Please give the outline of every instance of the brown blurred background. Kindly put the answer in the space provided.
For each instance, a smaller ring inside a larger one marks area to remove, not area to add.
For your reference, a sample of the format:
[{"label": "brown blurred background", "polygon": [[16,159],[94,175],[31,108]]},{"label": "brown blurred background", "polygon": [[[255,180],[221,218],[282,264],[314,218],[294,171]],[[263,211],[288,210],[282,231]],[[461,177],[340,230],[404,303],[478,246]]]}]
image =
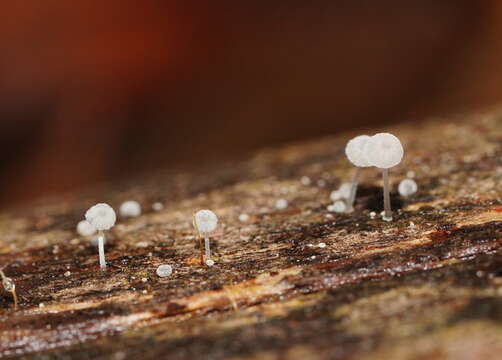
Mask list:
[{"label": "brown blurred background", "polygon": [[3,1],[0,17],[0,206],[45,195],[71,191],[102,181],[156,169],[175,168],[243,156],[258,147],[334,133],[351,128],[417,119],[431,115],[455,113],[496,104],[502,100],[502,1],[382,0],[378,1],[330,0],[307,1],[281,0],[276,1],[102,0]]}]

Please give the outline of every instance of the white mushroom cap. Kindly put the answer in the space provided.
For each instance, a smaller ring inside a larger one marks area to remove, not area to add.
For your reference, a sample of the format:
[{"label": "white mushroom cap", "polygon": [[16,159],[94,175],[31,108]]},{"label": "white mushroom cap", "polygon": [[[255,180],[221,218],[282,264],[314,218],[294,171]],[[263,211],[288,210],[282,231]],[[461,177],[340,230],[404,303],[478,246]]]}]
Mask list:
[{"label": "white mushroom cap", "polygon": [[398,190],[399,194],[404,197],[409,196],[417,192],[418,187],[415,181],[411,179],[404,179],[399,183]]},{"label": "white mushroom cap", "polygon": [[93,206],[86,212],[85,217],[87,221],[99,231],[108,230],[113,227],[116,221],[116,216],[115,212],[112,207],[104,203],[100,203]]},{"label": "white mushroom cap", "polygon": [[402,145],[399,139],[393,135],[388,133],[379,133],[368,139],[364,147],[364,151],[367,159],[370,164],[379,168],[386,169],[396,166],[401,162],[404,152]]},{"label": "white mushroom cap", "polygon": [[195,215],[195,222],[198,229],[201,233],[209,233],[215,230],[216,227],[218,222],[218,219],[215,213],[210,210],[199,210]]},{"label": "white mushroom cap", "polygon": [[366,154],[364,150],[364,147],[366,143],[371,137],[366,135],[362,135],[354,138],[350,140],[347,144],[345,148],[345,152],[347,157],[351,163],[358,167],[367,167],[371,166],[366,157]]},{"label": "white mushroom cap", "polygon": [[89,236],[93,235],[96,231],[96,228],[86,220],[81,220],[77,225],[77,231],[79,235],[84,236]]},{"label": "white mushroom cap", "polygon": [[122,203],[120,207],[119,212],[122,217],[136,217],[140,215],[141,215],[141,205],[136,201],[130,200],[123,203]]}]

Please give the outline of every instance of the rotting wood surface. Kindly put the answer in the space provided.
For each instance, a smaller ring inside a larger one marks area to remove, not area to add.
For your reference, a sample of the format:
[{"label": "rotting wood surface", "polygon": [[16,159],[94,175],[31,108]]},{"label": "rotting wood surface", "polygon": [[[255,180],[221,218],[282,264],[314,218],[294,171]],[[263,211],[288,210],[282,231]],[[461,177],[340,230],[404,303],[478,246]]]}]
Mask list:
[{"label": "rotting wood surface", "polygon": [[[387,129],[400,137],[405,147],[405,160],[390,172],[393,189],[412,170],[420,190],[408,199],[391,194],[396,218],[391,224],[369,214],[382,211],[381,174],[377,169],[364,169],[354,214],[328,213],[329,193],[351,177],[352,168],[344,156],[344,145],[354,133],[261,152],[247,162],[182,174],[163,174],[83,193],[70,200],[51,201],[0,214],[0,266],[6,265],[5,274],[14,280],[19,298],[19,310],[14,312],[11,294],[0,293],[0,357],[88,359],[377,359],[501,359],[502,336],[502,114],[490,113],[450,121],[440,119],[419,125]],[[145,210],[141,217],[119,221],[105,244],[108,271],[99,271],[97,249],[75,233],[75,226],[91,204],[106,201],[117,209],[122,200],[137,199]],[[208,267],[199,265],[197,242],[191,223],[194,210],[210,208],[220,216],[219,229],[211,238],[216,266]],[[174,271],[169,278],[159,278],[154,272],[160,264],[171,264]],[[287,210],[276,210],[273,203],[281,197],[290,201]],[[152,211],[152,204],[159,201],[166,205],[161,211]],[[251,216],[244,224],[238,219],[241,212]]]}]

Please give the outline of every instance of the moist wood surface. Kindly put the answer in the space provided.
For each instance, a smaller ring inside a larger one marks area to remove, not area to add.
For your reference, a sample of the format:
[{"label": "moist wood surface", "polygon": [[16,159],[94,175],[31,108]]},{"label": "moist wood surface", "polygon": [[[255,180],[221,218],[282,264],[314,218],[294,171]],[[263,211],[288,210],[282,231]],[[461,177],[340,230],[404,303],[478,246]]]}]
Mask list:
[{"label": "moist wood surface", "polygon": [[[243,162],[186,173],[162,173],[73,195],[72,199],[56,199],[6,211],[0,215],[0,265],[6,265],[5,274],[15,280],[20,308],[14,312],[12,298],[6,291],[0,294],[0,357],[86,359],[419,359],[500,359],[502,343],[502,116],[495,112],[451,120],[438,119],[416,125],[386,129],[400,137],[405,148],[405,160],[390,172],[393,189],[412,170],[420,190],[406,200],[392,193],[396,221],[389,223],[369,214],[382,211],[381,173],[373,168],[364,169],[354,214],[328,213],[329,193],[351,178],[352,168],[344,156],[344,147],[351,134],[264,151]],[[107,202],[117,208],[123,200],[137,199],[143,206],[143,215],[133,219],[119,219],[106,244],[107,272],[99,269],[97,251],[86,238],[79,237],[74,229],[88,207],[97,202]],[[220,226],[211,239],[216,265],[211,268],[198,264],[198,244],[190,221],[194,210],[210,208],[220,217]],[[159,278],[154,272],[160,264],[170,264],[174,271],[169,278]],[[280,198],[288,199],[289,205],[286,210],[276,210],[273,203]],[[152,204],[159,201],[165,205],[161,211],[152,211]],[[238,219],[241,212],[251,216],[245,224]],[[300,179],[305,176],[312,180],[308,186]]]}]

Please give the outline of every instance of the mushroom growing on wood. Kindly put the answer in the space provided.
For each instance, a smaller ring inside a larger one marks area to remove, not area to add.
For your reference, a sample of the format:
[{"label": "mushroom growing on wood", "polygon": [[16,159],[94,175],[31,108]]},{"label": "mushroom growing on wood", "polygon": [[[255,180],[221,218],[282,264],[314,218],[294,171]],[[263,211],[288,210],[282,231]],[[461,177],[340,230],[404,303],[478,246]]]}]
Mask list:
[{"label": "mushroom growing on wood", "polygon": [[356,166],[356,170],[355,171],[352,179],[351,184],[349,195],[347,199],[347,207],[346,212],[352,212],[357,190],[361,168],[371,166],[367,159],[364,149],[365,146],[370,137],[366,135],[362,135],[354,138],[350,140],[347,144],[345,148],[345,152],[347,157],[352,164]]},{"label": "mushroom growing on wood", "polygon": [[214,261],[211,258],[209,234],[215,230],[218,222],[218,219],[215,213],[210,210],[199,210],[194,216],[193,220],[193,224],[198,233],[200,241],[201,257],[201,264],[205,263],[204,262],[204,258],[202,250],[202,236],[204,237],[205,245],[205,249],[206,265],[210,266],[214,265]]},{"label": "mushroom growing on wood", "polygon": [[384,204],[384,212],[383,219],[386,221],[392,221],[392,213],[390,199],[389,178],[388,180],[389,169],[399,164],[403,158],[404,152],[401,142],[396,136],[388,133],[379,133],[368,139],[364,147],[364,152],[369,165],[377,167],[383,170],[383,182]]},{"label": "mushroom growing on wood", "polygon": [[85,217],[88,222],[98,231],[98,237],[99,259],[100,266],[102,270],[106,269],[106,264],[104,252],[104,248],[105,236],[104,231],[111,229],[115,224],[116,220],[116,216],[115,212],[112,207],[105,203],[101,203],[93,206],[86,212]]}]

